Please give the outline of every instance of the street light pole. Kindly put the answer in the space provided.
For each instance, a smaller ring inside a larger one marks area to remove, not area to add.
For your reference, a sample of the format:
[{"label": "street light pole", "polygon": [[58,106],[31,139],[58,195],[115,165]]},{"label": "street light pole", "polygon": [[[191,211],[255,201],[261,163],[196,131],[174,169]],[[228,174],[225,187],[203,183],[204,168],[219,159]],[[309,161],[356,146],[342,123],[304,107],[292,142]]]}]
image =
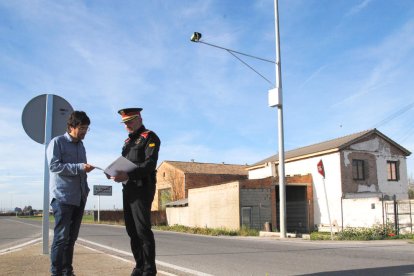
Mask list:
[{"label": "street light pole", "polygon": [[202,34],[198,32],[194,32],[190,40],[193,42],[206,44],[206,45],[225,50],[231,54],[245,65],[263,78],[267,82],[271,83],[269,80],[234,54],[238,54],[268,62],[275,63],[276,69],[276,88],[269,90],[269,106],[273,107],[277,106],[278,110],[278,151],[279,161],[278,159],[279,167],[279,202],[280,238],[286,238],[286,194],[285,171],[284,139],[283,124],[282,84],[281,73],[280,44],[278,8],[278,0],[274,0],[275,25],[276,47],[276,62],[266,59],[250,55],[230,49],[212,44],[201,41]]},{"label": "street light pole", "polygon": [[276,89],[278,96],[278,136],[279,178],[279,197],[280,205],[279,203],[280,223],[280,238],[286,238],[286,195],[285,172],[284,140],[283,123],[283,109],[282,86],[281,69],[280,46],[279,24],[278,7],[278,0],[274,0],[275,25],[276,55]]}]

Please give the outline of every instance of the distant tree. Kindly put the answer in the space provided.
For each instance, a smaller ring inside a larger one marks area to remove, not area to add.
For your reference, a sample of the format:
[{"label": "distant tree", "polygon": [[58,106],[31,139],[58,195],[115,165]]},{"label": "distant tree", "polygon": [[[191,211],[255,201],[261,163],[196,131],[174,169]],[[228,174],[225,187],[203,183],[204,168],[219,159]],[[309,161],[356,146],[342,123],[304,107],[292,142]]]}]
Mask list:
[{"label": "distant tree", "polygon": [[168,189],[164,189],[160,190],[159,207],[160,210],[164,210],[166,207],[165,205],[170,202],[172,201],[171,193],[171,189],[170,188]]},{"label": "distant tree", "polygon": [[408,191],[409,200],[410,199],[414,199],[414,188],[410,188]]},{"label": "distant tree", "polygon": [[23,210],[23,214],[26,215],[30,215],[31,217],[34,213],[32,207],[33,206],[28,205],[30,206],[25,206]]}]

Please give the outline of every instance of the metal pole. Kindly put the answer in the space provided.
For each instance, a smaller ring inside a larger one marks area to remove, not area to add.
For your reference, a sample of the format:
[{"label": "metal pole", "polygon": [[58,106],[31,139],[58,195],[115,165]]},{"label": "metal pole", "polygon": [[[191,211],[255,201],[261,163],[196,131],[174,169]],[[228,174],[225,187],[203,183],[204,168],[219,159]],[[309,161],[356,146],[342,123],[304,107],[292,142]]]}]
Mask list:
[{"label": "metal pole", "polygon": [[278,7],[278,0],[274,0],[275,16],[275,26],[276,48],[276,88],[278,92],[279,102],[278,107],[278,134],[279,168],[279,189],[280,211],[280,238],[286,238],[286,195],[285,172],[285,166],[284,143],[283,123],[282,94],[282,86],[281,69],[280,46],[279,24]]},{"label": "metal pole", "polygon": [[49,254],[49,178],[50,180],[47,158],[47,148],[51,139],[52,133],[53,109],[53,95],[47,93],[46,100],[46,105],[45,128],[45,142],[44,140],[45,148],[44,185],[43,210],[42,230],[43,242],[43,254]]},{"label": "metal pole", "polygon": [[398,222],[399,224],[398,219],[398,210],[396,198],[396,195],[393,195],[394,214],[394,226],[396,234],[399,235],[399,231],[398,226],[399,228]]},{"label": "metal pole", "polygon": [[331,240],[333,240],[333,232],[331,219],[330,214],[330,212],[328,200],[326,189],[325,181],[325,177],[323,177],[323,183],[325,198],[327,209],[328,217],[330,228]]},{"label": "metal pole", "polygon": [[98,224],[100,221],[100,195],[98,195]]},{"label": "metal pole", "polygon": [[344,225],[343,227],[344,223],[343,210],[343,201],[344,195],[342,195],[341,198],[341,230],[343,233]]}]

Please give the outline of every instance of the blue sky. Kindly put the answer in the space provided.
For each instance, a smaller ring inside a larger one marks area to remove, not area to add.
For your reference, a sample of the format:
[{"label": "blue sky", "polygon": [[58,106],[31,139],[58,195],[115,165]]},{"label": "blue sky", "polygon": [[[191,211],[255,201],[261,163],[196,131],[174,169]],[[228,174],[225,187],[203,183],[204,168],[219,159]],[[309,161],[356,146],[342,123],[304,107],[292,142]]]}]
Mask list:
[{"label": "blue sky", "polygon": [[[159,163],[166,160],[251,164],[277,153],[277,109],[268,107],[267,92],[272,86],[224,50],[190,42],[190,36],[195,31],[202,33],[204,41],[271,60],[275,59],[274,1],[270,0],[244,1],[238,0],[132,1],[86,0],[82,1],[0,0],[0,153],[0,210],[29,205],[42,209],[43,194],[44,146],[33,141],[24,132],[21,121],[22,110],[31,99],[42,94],[54,94],[65,98],[75,109],[87,112],[91,119],[91,129],[84,141],[90,163],[104,167],[119,156],[126,133],[116,112],[123,107],[143,107],[144,125],[158,134],[162,141]],[[375,127],[410,151],[414,151],[414,94],[414,3],[410,0],[279,0],[284,119],[285,149],[289,150]],[[89,185],[113,185],[113,197],[101,197],[101,209],[122,208],[121,190],[118,184],[108,181],[98,170],[89,173]],[[269,63],[241,57],[268,79],[275,84],[275,66]],[[98,200],[91,193],[87,209],[97,208]],[[408,171],[411,178],[414,171],[413,157],[408,157]]]}]

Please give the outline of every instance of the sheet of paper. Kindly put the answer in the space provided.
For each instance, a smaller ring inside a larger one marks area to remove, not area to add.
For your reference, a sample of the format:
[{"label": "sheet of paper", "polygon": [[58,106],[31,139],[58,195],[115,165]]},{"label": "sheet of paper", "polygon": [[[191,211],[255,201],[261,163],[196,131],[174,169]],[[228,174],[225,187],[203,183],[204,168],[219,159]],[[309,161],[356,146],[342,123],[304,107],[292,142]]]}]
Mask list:
[{"label": "sheet of paper", "polygon": [[118,170],[119,171],[130,172],[138,167],[137,166],[137,165],[122,156],[121,156],[118,158],[107,167],[104,171],[107,174],[111,176],[116,176]]}]

